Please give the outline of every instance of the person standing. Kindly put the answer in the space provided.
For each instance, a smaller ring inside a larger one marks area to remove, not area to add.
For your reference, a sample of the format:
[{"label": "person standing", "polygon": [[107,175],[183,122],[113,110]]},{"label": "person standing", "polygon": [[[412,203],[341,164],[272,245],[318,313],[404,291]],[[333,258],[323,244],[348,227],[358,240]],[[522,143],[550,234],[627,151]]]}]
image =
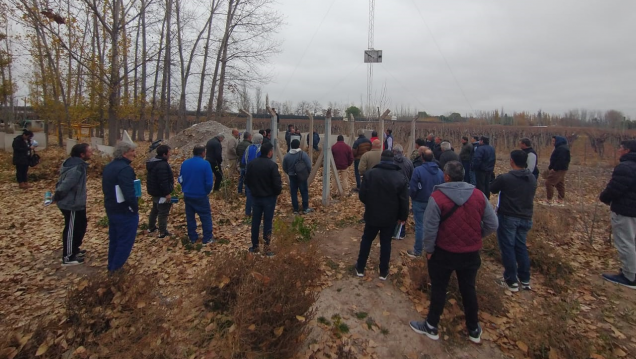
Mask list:
[{"label": "person standing", "polygon": [[379,140],[377,131],[372,131],[371,137],[370,140],[372,144],[375,140]]},{"label": "person standing", "polygon": [[426,138],[425,145],[427,147],[432,151],[434,149],[435,145],[435,139],[433,134],[429,134]]},{"label": "person standing", "polygon": [[[300,190],[304,212],[306,214],[313,212],[313,209],[309,208],[308,199],[308,178],[312,165],[308,155],[300,149],[300,140],[294,139],[291,143],[291,149],[289,153],[284,156],[283,163],[283,171],[289,175],[289,185],[294,216],[299,214],[298,197],[298,191]],[[304,167],[303,172],[299,176],[296,170],[300,167]],[[300,162],[301,162],[305,165],[303,166]]]},{"label": "person standing", "polygon": [[291,138],[292,134],[295,134],[294,127],[294,126],[295,125],[291,124],[287,126],[289,127],[288,128],[285,133],[285,139],[287,146],[287,153],[289,153],[291,149]]},{"label": "person standing", "polygon": [[497,283],[512,292],[519,292],[519,281],[523,289],[530,290],[530,261],[527,250],[526,239],[528,232],[532,228],[533,204],[536,188],[536,179],[527,168],[527,154],[521,150],[513,150],[510,155],[510,161],[511,171],[496,178],[491,184],[491,193],[500,193],[498,202],[497,211],[498,222],[497,237],[504,268],[503,278],[499,279]]},{"label": "person standing", "polygon": [[430,303],[428,315],[424,321],[411,321],[410,326],[414,331],[435,340],[439,339],[438,324],[445,305],[447,288],[451,275],[455,271],[463,304],[469,340],[475,343],[480,343],[482,330],[478,322],[478,305],[475,286],[477,273],[481,263],[479,251],[482,246],[482,238],[495,231],[498,225],[496,214],[484,194],[473,186],[464,182],[464,167],[457,161],[450,161],[443,170],[446,183],[436,186],[429,200],[424,216],[425,220],[424,246],[428,263],[428,269],[431,282]]},{"label": "person standing", "polygon": [[202,244],[206,245],[210,243],[214,243],[213,228],[209,198],[208,196],[212,189],[214,181],[214,175],[208,163],[204,159],[206,155],[206,148],[202,146],[195,146],[193,150],[193,157],[183,162],[180,170],[179,183],[181,184],[184,197],[188,236],[192,244],[196,243],[199,237],[197,233],[197,225],[195,215],[199,216],[202,228]]},{"label": "person standing", "polygon": [[472,142],[473,148],[473,156],[471,160],[470,173],[470,183],[475,186],[477,185],[476,176],[475,170],[472,165],[472,159],[474,159],[474,155],[476,151],[476,150],[479,146],[480,141],[480,137],[478,136],[473,136],[473,144]]},{"label": "person standing", "polygon": [[[316,151],[320,151],[318,145],[320,141],[320,137],[318,133],[315,130],[311,135],[313,138],[313,150]],[[308,132],[307,137],[307,144],[309,147],[310,141],[309,137],[310,135]]]},{"label": "person standing", "polygon": [[[253,160],[260,157],[260,152],[264,137],[260,134],[253,135],[253,143],[247,147],[241,161],[246,170],[248,164]],[[248,217],[252,215],[253,204],[253,200],[250,189],[245,181],[245,188],[246,199],[245,208],[245,216]]]},{"label": "person standing", "polygon": [[24,129],[23,134],[15,137],[12,144],[13,154],[13,164],[16,168],[16,178],[20,189],[29,189],[28,180],[29,158],[31,156],[31,152],[34,148],[31,143],[33,136],[33,132]]},{"label": "person standing", "polygon": [[417,138],[415,142],[415,148],[412,152],[410,156],[410,159],[412,163],[414,168],[418,167],[419,166],[423,163],[421,158],[421,154],[420,153],[419,148],[425,146],[425,140],[420,138]]},{"label": "person standing", "polygon": [[453,151],[451,143],[447,141],[443,141],[440,145],[442,152],[439,159],[439,166],[440,168],[444,168],[445,164],[451,161],[460,161],[460,157]]},{"label": "person standing", "polygon": [[361,158],[359,168],[360,175],[364,176],[365,172],[372,169],[376,165],[380,163],[382,154],[381,147],[381,143],[379,139],[375,139],[377,140],[372,141],[372,146],[371,151],[364,154]]},{"label": "person standing", "polygon": [[337,142],[333,145],[331,149],[334,160],[343,189],[345,194],[349,193],[350,189],[347,177],[347,172],[346,170],[350,167],[354,160],[352,148],[344,142],[344,138],[341,134],[337,138]]},{"label": "person standing", "polygon": [[468,137],[464,136],[462,138],[462,145],[459,156],[462,164],[464,168],[465,172],[464,182],[471,183],[470,178],[471,172],[470,167],[471,169],[471,164],[473,153],[473,145],[469,141]]},{"label": "person standing", "polygon": [[92,155],[92,148],[87,143],[81,143],[73,146],[71,150],[71,155],[62,165],[60,169],[60,176],[52,199],[57,205],[64,217],[64,229],[62,234],[63,246],[62,266],[68,266],[75,265],[83,263],[86,251],[80,248],[87,228],[87,218],[86,211],[87,191],[86,187],[88,163]]},{"label": "person standing", "polygon": [[[411,161],[403,155],[403,146],[399,144],[395,144],[392,151],[394,155],[393,160],[394,163],[399,166],[402,172],[406,178],[408,183],[412,177],[414,169]],[[401,227],[400,231],[395,239],[401,240],[405,238],[406,228],[406,221]]]},{"label": "person standing", "polygon": [[353,144],[352,149],[353,154],[354,158],[354,173],[356,180],[356,191],[359,191],[360,186],[361,182],[361,176],[359,170],[359,166],[361,157],[367,152],[371,150],[372,145],[370,140],[366,138],[364,134],[364,130],[360,129],[358,131],[358,137]]},{"label": "person standing", "polygon": [[263,221],[263,228],[264,254],[270,257],[274,255],[270,248],[272,230],[273,226],[273,219],[277,198],[280,194],[282,190],[282,184],[277,164],[271,160],[273,153],[273,146],[270,142],[261,146],[260,156],[247,164],[246,171],[246,185],[250,190],[254,201],[251,228],[251,239],[252,245],[249,249],[249,253],[260,254],[259,243],[259,235],[261,220]]},{"label": "person standing", "polygon": [[232,129],[230,137],[227,142],[227,158],[228,166],[230,173],[236,173],[237,169],[237,161],[238,157],[237,152],[237,148],[239,141],[239,131],[236,129]]},{"label": "person standing", "polygon": [[476,150],[473,157],[472,165],[476,178],[476,187],[484,193],[489,200],[490,197],[490,184],[496,160],[495,151],[493,147],[489,145],[489,138],[482,135],[479,145]]},{"label": "person standing", "polygon": [[382,152],[381,162],[368,171],[364,176],[358,198],[364,203],[365,209],[364,215],[365,225],[355,270],[358,277],[364,277],[365,269],[372,244],[376,236],[380,233],[380,251],[379,280],[386,280],[389,274],[389,264],[391,252],[391,240],[396,224],[404,224],[408,216],[409,209],[408,188],[408,181],[401,171],[400,167],[393,163],[393,151],[386,150]]},{"label": "person standing", "polygon": [[564,206],[565,188],[565,176],[568,170],[570,161],[571,160],[569,146],[568,148],[567,139],[561,136],[552,136],[552,142],[554,149],[550,157],[549,172],[545,182],[547,197],[547,201],[542,201],[541,204],[551,205],[554,194],[554,188],[556,187],[558,194],[555,205],[560,206]]},{"label": "person standing", "polygon": [[134,182],[137,176],[130,164],[136,157],[136,145],[125,142],[120,142],[115,147],[113,154],[114,159],[103,170],[102,186],[105,207],[109,225],[108,271],[112,273],[120,269],[126,262],[134,245],[139,221],[138,204],[138,199],[135,193]]},{"label": "person standing", "polygon": [[423,251],[424,229],[424,215],[428,202],[430,196],[435,186],[444,183],[444,174],[435,161],[432,151],[426,147],[422,146],[422,165],[415,168],[412,178],[410,179],[409,192],[412,202],[412,206],[415,225],[415,241],[413,250],[407,250],[407,255],[413,258],[422,256]]},{"label": "person standing", "polygon": [[535,177],[537,180],[540,172],[538,166],[538,156],[536,152],[532,147],[532,143],[530,139],[526,138],[522,138],[519,143],[521,150],[525,152],[528,156],[527,164],[527,168]]},{"label": "person standing", "polygon": [[269,129],[266,129],[264,134],[263,137],[263,142],[261,143],[265,144],[268,143],[272,143],[271,138],[271,132],[272,130],[268,128]]},{"label": "person standing", "polygon": [[206,159],[209,163],[213,173],[215,181],[214,186],[214,191],[219,191],[223,177],[222,169],[221,165],[222,161],[222,144],[221,144],[225,137],[225,135],[221,133],[216,136],[208,141],[206,145]]},{"label": "person standing", "polygon": [[243,141],[237,145],[236,152],[240,170],[240,174],[238,182],[238,193],[241,194],[243,193],[244,176],[245,170],[245,165],[243,162],[243,157],[247,148],[252,144],[252,135],[248,132],[243,133]]},{"label": "person standing", "polygon": [[441,137],[435,137],[434,144],[432,148],[431,148],[434,154],[435,158],[435,159],[439,161],[442,153],[441,144],[442,140]]},{"label": "person standing", "polygon": [[157,231],[157,219],[158,221],[159,238],[164,238],[171,235],[167,229],[167,223],[172,204],[171,199],[171,194],[174,189],[174,178],[172,170],[168,162],[171,154],[171,148],[166,145],[160,145],[156,150],[157,156],[146,162],[147,176],[147,191],[152,197],[152,208],[148,220],[148,232],[151,233]]},{"label": "person standing", "polygon": [[619,272],[615,274],[602,274],[603,279],[636,290],[636,171],[636,140],[622,141],[618,150],[620,157],[620,163],[615,167],[610,180],[606,187],[600,195],[601,202],[610,205],[612,230],[615,246],[618,252],[621,265]]},{"label": "person standing", "polygon": [[393,143],[392,130],[390,129],[386,129],[385,131],[384,150],[392,150],[393,148]]}]

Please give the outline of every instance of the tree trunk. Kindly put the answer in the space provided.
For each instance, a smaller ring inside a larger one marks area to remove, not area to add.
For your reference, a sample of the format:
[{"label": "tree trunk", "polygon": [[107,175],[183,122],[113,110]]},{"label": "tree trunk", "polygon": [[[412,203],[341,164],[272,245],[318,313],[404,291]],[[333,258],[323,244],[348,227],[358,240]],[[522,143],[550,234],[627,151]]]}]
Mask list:
[{"label": "tree trunk", "polygon": [[119,21],[121,0],[115,0],[113,4],[113,11],[112,15],[113,25],[110,32],[111,42],[111,60],[109,85],[108,108],[108,128],[109,132],[108,139],[108,143],[110,146],[114,146],[118,140],[117,111],[119,104],[119,89],[118,87],[120,82],[119,75],[119,48],[118,44],[119,36]]},{"label": "tree trunk", "polygon": [[199,93],[197,105],[196,117],[195,122],[199,124],[199,120],[201,113],[201,109],[203,94],[206,71],[210,45],[211,32],[213,16],[216,10],[216,0],[212,0],[210,15],[208,22],[206,41],[204,49],[203,62],[201,73],[199,89]]},{"label": "tree trunk", "polygon": [[141,18],[142,44],[142,67],[140,97],[140,110],[138,138],[136,138],[140,141],[144,141],[145,139],[146,115],[145,113],[146,99],[146,86],[147,70],[146,66],[147,62],[147,46],[145,17],[146,9],[146,5],[145,0],[141,0],[142,7],[140,16]]}]

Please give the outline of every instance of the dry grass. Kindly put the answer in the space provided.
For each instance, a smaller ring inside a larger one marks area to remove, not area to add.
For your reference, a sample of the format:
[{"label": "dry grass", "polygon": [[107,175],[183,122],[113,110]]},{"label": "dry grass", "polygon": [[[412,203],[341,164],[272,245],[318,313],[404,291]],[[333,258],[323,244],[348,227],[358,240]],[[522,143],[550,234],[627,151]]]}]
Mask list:
[{"label": "dry grass", "polygon": [[282,251],[273,258],[257,257],[243,253],[226,256],[219,258],[218,265],[203,277],[201,284],[204,294],[204,306],[216,314],[210,327],[213,331],[211,336],[223,357],[239,358],[246,357],[281,358],[290,358],[299,350],[308,330],[308,322],[315,316],[311,308],[318,294],[313,289],[320,277],[318,256],[311,250],[307,252]]}]

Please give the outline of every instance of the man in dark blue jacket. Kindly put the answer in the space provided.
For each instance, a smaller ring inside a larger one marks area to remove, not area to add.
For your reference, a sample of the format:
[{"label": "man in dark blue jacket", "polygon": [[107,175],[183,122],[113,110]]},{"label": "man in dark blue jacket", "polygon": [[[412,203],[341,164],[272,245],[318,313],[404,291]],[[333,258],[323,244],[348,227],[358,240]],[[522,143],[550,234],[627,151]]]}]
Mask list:
[{"label": "man in dark blue jacket", "polygon": [[150,233],[157,231],[157,218],[159,226],[159,238],[164,238],[171,235],[167,230],[167,221],[172,206],[171,195],[174,189],[174,178],[172,170],[168,162],[171,152],[171,148],[166,145],[160,145],[156,150],[157,156],[146,162],[147,176],[147,191],[152,197],[152,208],[149,217],[148,228]]},{"label": "man in dark blue jacket", "polygon": [[433,190],[434,186],[444,183],[444,175],[442,171],[434,160],[434,153],[429,149],[425,149],[421,155],[422,165],[415,168],[413,175],[410,180],[409,193],[412,200],[413,215],[415,223],[415,242],[413,250],[408,250],[407,253],[410,257],[421,257],[423,249],[424,227],[423,228],[424,218],[424,214],[430,196]]},{"label": "man in dark blue jacket", "polygon": [[552,142],[554,149],[550,157],[549,172],[545,182],[546,187],[547,201],[542,201],[541,204],[551,205],[555,186],[559,195],[555,203],[556,206],[564,206],[565,188],[565,176],[568,170],[570,161],[570,151],[568,146],[567,139],[561,136],[552,136]]},{"label": "man in dark blue jacket", "polygon": [[599,197],[602,202],[610,205],[612,228],[615,246],[618,252],[622,267],[617,274],[603,274],[603,279],[636,290],[636,139],[621,142],[618,152],[620,156],[620,163],[615,167],[611,179]]},{"label": "man in dark blue jacket", "polygon": [[261,218],[263,222],[263,227],[264,255],[271,256],[275,255],[269,248],[273,226],[273,219],[277,198],[280,194],[282,190],[282,183],[277,164],[271,160],[273,153],[273,146],[270,142],[260,146],[260,156],[247,164],[246,171],[245,183],[250,190],[253,201],[253,207],[251,227],[251,235],[252,247],[249,248],[249,252],[256,254],[260,253],[259,244],[259,233]]},{"label": "man in dark blue jacket", "polygon": [[206,159],[209,163],[213,172],[215,179],[214,187],[214,191],[219,191],[223,177],[221,164],[222,162],[222,143],[225,137],[225,134],[219,134],[207,142],[206,147]]},{"label": "man in dark blue jacket", "polygon": [[134,171],[130,164],[136,156],[136,145],[125,142],[120,142],[115,147],[113,154],[114,160],[103,169],[102,189],[104,194],[104,204],[109,224],[108,272],[118,271],[127,261],[135,241],[139,219],[138,208],[138,199],[135,193],[134,183],[136,176]]},{"label": "man in dark blue jacket", "polygon": [[475,173],[476,181],[476,187],[484,193],[489,200],[490,197],[490,183],[495,165],[496,159],[495,151],[493,147],[489,145],[489,138],[482,135],[479,145],[475,151],[472,162],[472,166]]},{"label": "man in dark blue jacket", "polygon": [[203,238],[201,244],[206,245],[210,243],[214,243],[210,203],[208,196],[212,188],[214,182],[213,173],[208,162],[204,160],[206,153],[206,148],[202,146],[195,146],[193,150],[193,157],[183,162],[180,171],[179,182],[182,186],[182,190],[184,197],[188,235],[190,241],[194,244],[198,240],[197,227],[195,216],[197,213],[201,221]]},{"label": "man in dark blue jacket", "polygon": [[364,214],[365,226],[360,246],[359,254],[355,269],[358,277],[363,277],[372,244],[376,236],[380,233],[380,251],[379,280],[386,280],[389,274],[389,265],[391,253],[391,238],[397,224],[405,222],[409,213],[408,181],[402,172],[399,166],[393,163],[393,152],[389,150],[382,151],[381,162],[369,170],[365,172],[358,197],[365,206]]}]

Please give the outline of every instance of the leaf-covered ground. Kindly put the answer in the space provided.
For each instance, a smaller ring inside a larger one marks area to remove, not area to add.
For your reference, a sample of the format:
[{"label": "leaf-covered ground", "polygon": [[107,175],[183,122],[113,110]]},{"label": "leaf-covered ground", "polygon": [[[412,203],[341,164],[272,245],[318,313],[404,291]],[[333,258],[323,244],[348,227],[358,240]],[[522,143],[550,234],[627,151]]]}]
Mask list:
[{"label": "leaf-covered ground", "polygon": [[[600,272],[618,270],[615,252],[609,240],[609,208],[597,202],[598,194],[611,174],[610,166],[589,167],[574,165],[567,176],[568,204],[564,208],[536,206],[534,228],[528,240],[533,264],[533,291],[513,294],[497,287],[494,281],[502,272],[494,237],[486,238],[478,284],[485,343],[477,348],[467,343],[464,333],[460,299],[452,285],[442,323],[442,340],[437,344],[409,330],[407,321],[425,316],[428,306],[425,261],[409,259],[404,252],[412,245],[414,236],[411,222],[405,241],[394,242],[390,281],[380,282],[371,270],[363,281],[351,275],[350,267],[355,261],[363,225],[358,223],[364,210],[354,194],[337,199],[328,207],[321,207],[320,175],[310,189],[310,204],[317,211],[305,217],[300,229],[316,226],[312,241],[294,246],[311,246],[320,252],[322,277],[314,317],[309,324],[313,331],[305,340],[299,356],[310,358],[439,358],[452,357],[485,358],[506,356],[544,358],[607,358],[636,356],[635,316],[636,302],[633,291],[600,281]],[[83,246],[88,252],[84,265],[61,268],[61,234],[63,218],[57,207],[43,207],[44,192],[54,188],[57,168],[65,155],[54,147],[43,152],[43,163],[29,173],[36,180],[28,191],[18,190],[9,154],[0,153],[0,188],[5,195],[0,210],[0,304],[0,334],[21,333],[18,343],[30,333],[25,329],[38,323],[64,322],[68,316],[67,298],[71,288],[81,289],[106,272],[108,240],[100,176],[104,161],[92,160],[88,188],[88,229]],[[159,304],[168,304],[163,327],[179,338],[189,357],[214,357],[218,351],[193,339],[193,332],[200,331],[206,316],[200,297],[201,276],[217,265],[215,258],[246,250],[249,245],[249,223],[243,215],[244,199],[234,193],[235,183],[230,180],[226,189],[211,196],[216,245],[206,248],[181,243],[186,232],[183,201],[173,207],[169,224],[173,238],[161,240],[143,230],[150,209],[148,195],[142,199],[139,234],[125,270],[128,276],[146,278],[154,286],[146,302],[138,302],[134,310],[141,311]],[[294,241],[301,231],[293,228],[289,194],[285,185],[276,210],[274,249],[277,241]],[[38,348],[45,352],[51,343],[70,342],[75,333],[64,332],[42,340]],[[66,353],[80,357],[109,357],[113,355],[84,348],[69,347]],[[133,163],[139,178],[145,179],[144,155]],[[377,267],[378,248],[373,248],[368,269]],[[12,351],[0,347],[1,354],[11,358]],[[540,186],[536,198],[544,198],[544,189]],[[141,351],[130,357],[150,357]],[[501,166],[497,172],[508,170]]]}]

